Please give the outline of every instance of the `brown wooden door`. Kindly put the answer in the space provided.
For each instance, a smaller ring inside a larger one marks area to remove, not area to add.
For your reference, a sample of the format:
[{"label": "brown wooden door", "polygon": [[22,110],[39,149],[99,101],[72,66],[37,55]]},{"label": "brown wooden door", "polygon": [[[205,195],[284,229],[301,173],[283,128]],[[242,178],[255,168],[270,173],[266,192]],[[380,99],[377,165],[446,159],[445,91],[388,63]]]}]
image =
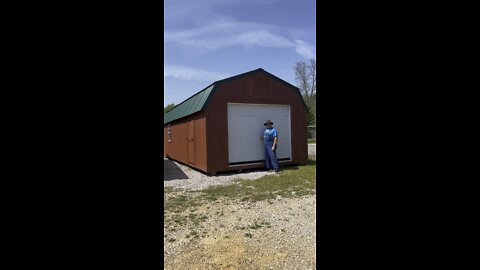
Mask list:
[{"label": "brown wooden door", "polygon": [[195,122],[194,120],[187,122],[188,134],[188,138],[187,136],[188,144],[188,163],[193,164],[195,164]]}]

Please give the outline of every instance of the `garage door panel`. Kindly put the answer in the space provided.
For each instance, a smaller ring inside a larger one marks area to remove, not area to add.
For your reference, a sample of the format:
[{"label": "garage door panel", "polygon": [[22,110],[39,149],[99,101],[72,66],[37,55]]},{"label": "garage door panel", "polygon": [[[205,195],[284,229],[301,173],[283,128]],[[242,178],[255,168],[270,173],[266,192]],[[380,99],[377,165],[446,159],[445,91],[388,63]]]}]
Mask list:
[{"label": "garage door panel", "polygon": [[[263,133],[263,128],[258,126],[258,117],[245,117],[245,124],[246,130],[253,131],[245,133],[245,143],[242,145],[245,150],[245,155],[246,155],[244,159],[249,160],[258,160],[262,155],[262,140],[260,140],[260,137]],[[247,145],[252,145],[249,147],[245,145]]]},{"label": "garage door panel", "polygon": [[[242,134],[238,132],[229,132],[228,135],[229,149],[231,149],[231,151],[229,151],[229,160],[233,158],[234,160],[235,158],[236,157],[231,154],[235,153],[239,156],[244,156],[244,153],[242,145],[244,144],[244,139],[242,138]],[[228,130],[236,131],[238,130],[242,130],[244,127],[243,121],[242,117],[239,117],[235,116],[228,119]]]},{"label": "garage door panel", "polygon": [[[233,118],[228,119],[229,123],[228,126],[228,130],[235,130],[235,131],[239,130],[244,129],[244,120],[240,117],[231,117]],[[242,134],[239,132],[229,132],[228,137],[229,135],[229,146],[236,147],[240,146],[244,143],[242,140]]]},{"label": "garage door panel", "polygon": [[274,127],[278,129],[279,136],[277,152],[278,159],[286,158],[291,159],[290,120],[290,110],[288,105],[260,105],[236,104],[228,103],[228,130],[229,152],[229,163],[245,162],[252,161],[265,160],[263,142],[260,138],[263,134],[264,128],[263,124],[268,118],[274,122]]}]

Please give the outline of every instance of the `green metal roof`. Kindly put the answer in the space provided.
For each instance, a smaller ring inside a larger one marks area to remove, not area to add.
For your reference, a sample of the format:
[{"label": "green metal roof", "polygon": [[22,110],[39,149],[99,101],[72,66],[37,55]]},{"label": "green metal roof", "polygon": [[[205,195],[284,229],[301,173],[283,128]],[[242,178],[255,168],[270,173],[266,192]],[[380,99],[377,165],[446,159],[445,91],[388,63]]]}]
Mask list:
[{"label": "green metal roof", "polygon": [[180,118],[190,115],[203,109],[206,101],[213,89],[215,84],[210,85],[210,86],[184,101],[169,111],[164,115],[164,124],[166,124]]},{"label": "green metal roof", "polygon": [[215,86],[222,82],[230,81],[230,80],[245,76],[255,72],[262,71],[276,79],[296,89],[303,104],[306,110],[307,107],[304,101],[299,92],[298,88],[267,72],[260,68],[255,70],[254,70],[238,75],[214,82],[214,83],[194,95],[181,103],[166,113],[164,115],[164,125],[176,120],[192,114],[205,109],[206,106],[211,96],[215,90]]}]

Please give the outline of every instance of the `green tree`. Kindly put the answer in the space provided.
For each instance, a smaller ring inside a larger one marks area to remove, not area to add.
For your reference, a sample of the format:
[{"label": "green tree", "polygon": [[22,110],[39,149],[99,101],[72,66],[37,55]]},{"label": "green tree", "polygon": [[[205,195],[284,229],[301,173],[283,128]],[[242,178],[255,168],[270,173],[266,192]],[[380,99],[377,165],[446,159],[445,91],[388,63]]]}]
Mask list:
[{"label": "green tree", "polygon": [[171,109],[175,107],[175,105],[173,102],[172,104],[168,104],[165,108],[164,106],[164,113],[166,113],[171,110]]},{"label": "green tree", "polygon": [[302,96],[307,106],[309,112],[308,121],[308,125],[312,125],[316,124],[316,59],[310,59],[308,63],[302,62],[297,62],[294,67],[295,75],[296,82]]},{"label": "green tree", "polygon": [[316,93],[314,93],[312,97],[311,103],[310,106],[310,113],[311,113],[313,117],[311,121],[310,120],[309,125],[316,125]]},{"label": "green tree", "polygon": [[314,125],[315,123],[315,116],[310,109],[308,109],[307,116],[307,125]]}]

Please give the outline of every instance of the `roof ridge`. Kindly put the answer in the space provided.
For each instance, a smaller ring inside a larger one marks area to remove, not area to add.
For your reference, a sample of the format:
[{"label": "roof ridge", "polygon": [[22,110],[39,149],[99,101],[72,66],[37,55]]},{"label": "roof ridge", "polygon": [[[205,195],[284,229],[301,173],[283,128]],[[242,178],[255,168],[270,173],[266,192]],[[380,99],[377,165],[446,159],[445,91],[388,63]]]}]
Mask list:
[{"label": "roof ridge", "polygon": [[[176,120],[200,111],[204,110],[208,104],[213,94],[215,93],[217,85],[231,80],[237,79],[244,76],[261,71],[285,84],[296,89],[303,104],[307,108],[305,103],[299,91],[298,87],[295,86],[278,77],[267,71],[262,68],[258,68],[253,70],[229,77],[216,81],[206,87],[183,101],[164,114],[164,125]],[[208,90],[209,91],[207,95],[199,96],[199,98],[193,101],[193,106],[189,107],[183,108],[179,111],[180,106],[194,99],[196,96],[207,92],[204,92]]]}]

